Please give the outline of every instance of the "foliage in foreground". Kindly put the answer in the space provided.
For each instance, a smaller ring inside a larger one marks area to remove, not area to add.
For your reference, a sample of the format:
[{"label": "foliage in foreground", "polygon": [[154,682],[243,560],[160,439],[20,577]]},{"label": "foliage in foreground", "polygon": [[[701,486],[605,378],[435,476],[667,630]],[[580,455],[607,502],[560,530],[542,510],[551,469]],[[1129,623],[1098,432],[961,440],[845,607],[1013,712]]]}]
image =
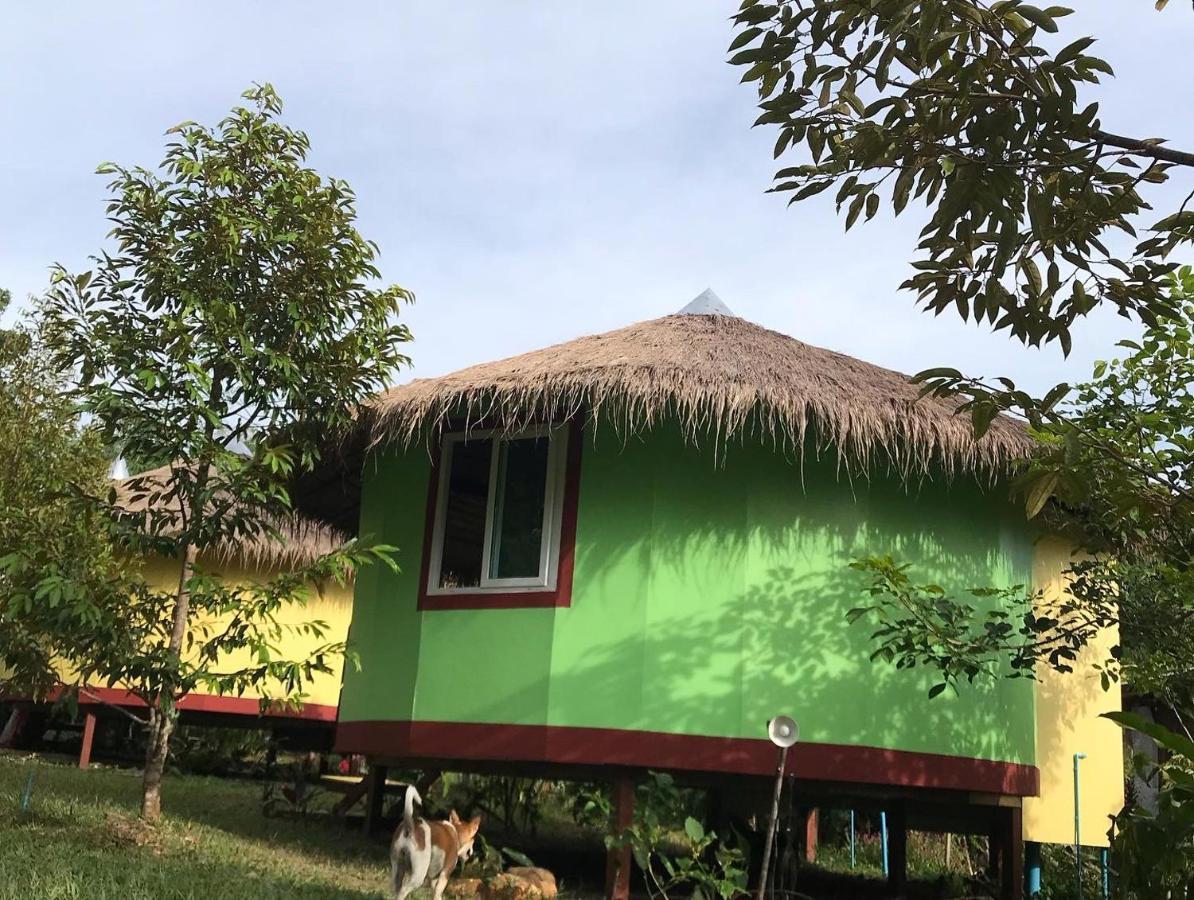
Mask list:
[{"label": "foliage in foreground", "polygon": [[[95,492],[103,489],[106,466],[102,445],[94,430],[82,428],[77,407],[63,392],[65,380],[47,361],[47,349],[38,330],[25,324],[11,330],[0,329],[0,486],[0,683],[12,691],[41,695],[56,683],[54,635],[73,624],[76,609],[101,592],[115,573],[116,561],[99,515],[80,513],[68,492],[70,487]],[[0,291],[0,313],[9,301],[8,291]]]},{"label": "foliage in foreground", "polygon": [[[634,822],[620,834],[607,836],[607,846],[629,846],[634,860],[643,874],[646,887],[653,900],[664,900],[681,895],[690,896],[695,900],[730,899],[743,894],[747,883],[746,863],[743,852],[737,845],[720,838],[688,812],[685,794],[668,774],[651,772],[637,791]],[[681,819],[683,823],[684,840],[677,842],[674,828]]]},{"label": "foliage in foreground", "polygon": [[[855,613],[878,621],[878,652],[905,665],[925,665],[940,671],[944,684],[986,673],[1030,675],[1038,664],[1066,671],[1090,639],[1105,626],[1119,624],[1122,642],[1102,664],[1105,686],[1123,675],[1136,691],[1156,697],[1181,719],[1194,707],[1194,677],[1188,664],[1194,643],[1194,395],[1194,272],[1185,267],[1171,283],[1171,300],[1179,312],[1146,329],[1141,340],[1121,342],[1128,355],[1121,359],[1097,363],[1092,381],[1044,399],[1033,398],[1008,383],[986,385],[942,369],[933,374],[927,388],[961,398],[973,409],[993,403],[995,411],[1015,411],[1026,417],[1042,447],[1017,479],[1031,517],[1044,512],[1045,525],[1072,535],[1078,550],[1068,566],[1068,595],[1049,609],[1037,590],[996,591],[981,587],[956,596],[935,585],[918,584],[906,567],[890,559],[867,559],[854,564],[870,575],[872,603]],[[1001,603],[985,607],[980,601],[994,595]]]},{"label": "foliage in foreground", "polygon": [[[38,312],[51,367],[72,377],[71,397],[103,441],[135,458],[170,460],[165,478],[133,477],[128,498],[67,482],[81,516],[108,521],[115,546],[130,560],[157,557],[177,562],[175,586],[160,590],[130,571],[86,592],[62,590],[61,619],[49,623],[41,613],[53,573],[43,567],[43,579],[18,600],[57,657],[56,671],[72,672],[78,685],[122,685],[145,703],[148,736],[141,814],[152,821],[160,814],[160,787],[181,696],[193,691],[238,695],[254,690],[286,702],[301,702],[304,686],[315,673],[327,673],[346,647],[328,638],[323,622],[281,625],[283,608],[304,604],[313,584],[345,581],[361,564],[388,559],[387,548],[347,544],[321,557],[246,584],[230,585],[212,561],[227,558],[226,549],[279,540],[293,512],[287,482],[316,465],[324,448],[352,425],[359,405],[409,360],[401,351],[410,334],[395,318],[411,294],[398,286],[377,287],[376,247],[356,231],[355,197],[344,181],[325,179],[307,166],[307,135],[280,122],[281,101],[270,86],[258,86],[214,128],[187,121],[171,129],[165,155],[157,171],[105,163],[98,171],[111,176],[108,212],[114,246],[94,258],[94,269],[77,275],[58,268]],[[309,643],[303,658],[289,658],[285,642],[294,635]]]},{"label": "foliage in foreground", "polygon": [[1138,806],[1129,806],[1116,819],[1116,832],[1112,845],[1118,895],[1128,900],[1147,900],[1159,897],[1186,898],[1194,894],[1194,742],[1138,715],[1123,712],[1106,715],[1120,725],[1145,733],[1166,751],[1166,757],[1160,764],[1141,758],[1134,761],[1140,775],[1160,785],[1155,813]]},{"label": "foliage in foreground", "polygon": [[[1105,129],[1091,87],[1113,72],[1110,63],[1090,53],[1094,36],[1061,33],[1071,9],[1055,5],[1044,9],[1017,0],[989,3],[976,0],[824,0],[820,2],[743,0],[735,19],[738,32],[730,47],[730,62],[743,68],[742,80],[757,85],[761,113],[756,124],[776,128],[775,156],[789,162],[777,174],[774,189],[798,202],[832,188],[847,227],[876,215],[886,201],[897,215],[918,199],[929,211],[910,278],[902,284],[935,314],[952,308],[965,319],[988,323],[1034,345],[1057,340],[1068,353],[1072,323],[1102,304],[1147,322],[1170,310],[1164,290],[1174,250],[1194,241],[1194,212],[1185,204],[1154,219],[1144,189],[1167,181],[1175,167],[1194,167],[1194,153],[1173,149],[1154,137],[1127,137]],[[1120,233],[1138,238],[1124,249]]]}]

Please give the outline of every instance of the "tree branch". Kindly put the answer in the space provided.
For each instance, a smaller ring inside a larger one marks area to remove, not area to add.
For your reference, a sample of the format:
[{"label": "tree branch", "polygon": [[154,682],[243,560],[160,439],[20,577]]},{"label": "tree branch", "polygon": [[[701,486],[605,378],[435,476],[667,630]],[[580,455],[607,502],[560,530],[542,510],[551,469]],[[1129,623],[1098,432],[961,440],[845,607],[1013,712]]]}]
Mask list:
[{"label": "tree branch", "polygon": [[1096,129],[1091,132],[1091,136],[1097,141],[1112,146],[1118,147],[1137,155],[1147,156],[1154,159],[1194,168],[1194,153],[1171,149],[1150,141],[1122,136]]},{"label": "tree branch", "polygon": [[111,709],[125,716],[142,727],[148,727],[148,721],[139,717],[125,708],[106,700],[82,687],[78,687],[78,691],[81,696],[84,696],[98,704]]}]

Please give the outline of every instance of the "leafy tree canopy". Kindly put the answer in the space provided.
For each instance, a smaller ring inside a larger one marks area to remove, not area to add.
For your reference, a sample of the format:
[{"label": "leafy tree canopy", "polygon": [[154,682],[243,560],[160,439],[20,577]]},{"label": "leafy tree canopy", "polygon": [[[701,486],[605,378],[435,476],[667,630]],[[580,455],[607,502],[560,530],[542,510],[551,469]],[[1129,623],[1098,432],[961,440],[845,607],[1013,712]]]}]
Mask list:
[{"label": "leafy tree canopy", "polygon": [[[63,394],[64,380],[47,362],[47,352],[39,333],[25,322],[12,330],[0,330],[0,457],[5,463],[0,468],[0,682],[6,690],[41,695],[57,684],[57,648],[52,636],[69,627],[80,610],[93,610],[97,595],[114,574],[115,562],[102,519],[80,513],[69,492],[69,486],[95,491],[102,490],[106,465],[100,441],[93,430],[83,428],[75,405]],[[0,290],[0,313],[8,305],[9,292]]]},{"label": "leafy tree canopy", "polygon": [[1056,340],[1068,353],[1072,323],[1103,303],[1148,322],[1172,310],[1164,290],[1175,250],[1194,240],[1194,209],[1186,202],[1160,216],[1152,213],[1144,189],[1168,181],[1175,167],[1194,166],[1194,154],[1172,148],[1156,137],[1126,137],[1105,129],[1098,105],[1083,90],[1113,73],[1109,63],[1090,53],[1094,37],[1060,35],[1069,9],[1055,5],[1044,9],[1016,0],[988,3],[977,0],[745,0],[735,18],[739,30],[730,47],[732,63],[745,69],[742,80],[758,86],[761,111],[757,124],[776,128],[775,157],[797,157],[778,171],[774,189],[798,201],[833,188],[847,227],[875,216],[886,201],[897,215],[918,199],[930,210],[910,277],[904,284],[933,313],[952,308],[963,318],[988,323],[1034,345]]},{"label": "leafy tree canopy", "polygon": [[1015,412],[1027,420],[1043,448],[1017,476],[1031,515],[1044,514],[1046,527],[1072,535],[1079,552],[1070,564],[1070,596],[1049,611],[1038,591],[1020,588],[998,591],[980,587],[958,595],[914,580],[914,572],[890,558],[871,558],[854,565],[870,575],[872,604],[858,608],[853,617],[877,619],[878,654],[903,666],[930,665],[944,675],[935,693],[954,681],[1001,673],[1031,676],[1039,664],[1067,670],[1098,629],[1118,623],[1123,644],[1104,665],[1105,684],[1125,674],[1135,690],[1158,697],[1180,719],[1194,709],[1194,492],[1194,274],[1185,266],[1172,276],[1168,300],[1176,312],[1159,318],[1138,341],[1122,341],[1123,358],[1097,363],[1090,382],[1037,399],[1003,378],[990,384],[949,370],[937,370],[927,378],[926,389],[966,399],[964,404]]},{"label": "leafy tree canopy", "polygon": [[[192,691],[239,694],[254,689],[297,701],[307,680],[345,650],[342,642],[320,643],[300,660],[286,657],[287,633],[325,638],[320,621],[289,629],[280,623],[280,610],[306,601],[311,584],[348,577],[359,564],[386,556],[387,548],[347,545],[308,564],[247,585],[229,585],[213,565],[222,548],[281,537],[280,525],[292,514],[288,480],[315,465],[324,449],[352,425],[357,408],[408,361],[402,349],[411,336],[396,315],[412,295],[403,288],[378,284],[377,247],[356,231],[355,195],[345,182],[325,178],[307,166],[308,137],[280,121],[281,100],[269,85],[255,87],[215,128],[187,121],[170,129],[164,158],[157,170],[106,163],[98,171],[109,176],[112,247],[94,258],[92,270],[73,275],[59,266],[39,312],[52,365],[73,375],[71,394],[105,445],[120,448],[129,458],[170,461],[164,477],[136,476],[119,504],[114,491],[90,495],[91,506],[108,516],[116,544],[130,560],[150,554],[177,561],[178,580],[164,591],[131,574],[119,613],[95,621],[80,615],[59,642],[81,684],[121,684],[141,698],[147,707],[149,736],[141,813],[152,820],[160,814],[160,786],[180,696]],[[253,660],[233,667],[231,658]]]},{"label": "leafy tree canopy", "polygon": [[951,370],[930,369],[917,376],[928,392],[956,399],[980,438],[998,413],[1018,414],[1040,439],[1041,451],[1020,471],[1018,483],[1030,516],[1044,514],[1075,537],[1080,550],[1069,567],[1070,595],[1053,605],[1031,588],[975,587],[960,593],[917,581],[911,568],[889,557],[859,560],[854,566],[870,576],[870,601],[850,612],[850,619],[875,623],[875,655],[901,667],[928,666],[942,674],[932,696],[965,678],[1033,675],[1040,664],[1066,671],[1097,632],[1118,623],[1123,643],[1102,666],[1105,687],[1125,674],[1135,689],[1162,700],[1186,731],[1186,739],[1128,717],[1117,718],[1176,752],[1157,774],[1167,781],[1159,812],[1131,808],[1117,819],[1116,857],[1125,896],[1151,897],[1188,889],[1191,853],[1190,732],[1184,717],[1194,710],[1194,484],[1194,344],[1194,277],[1173,260],[1194,238],[1194,192],[1157,214],[1147,200],[1158,186],[1194,167],[1194,154],[1154,136],[1123,136],[1105,125],[1088,88],[1114,73],[1109,62],[1090,53],[1095,37],[1064,32],[1071,9],[1012,0],[743,0],[730,59],[759,90],[759,124],[776,128],[775,158],[785,158],[772,189],[800,202],[831,189],[847,230],[889,205],[896,216],[918,201],[928,211],[909,277],[903,284],[929,312],[953,311],[1035,346],[1055,342],[1069,354],[1073,323],[1099,306],[1144,323],[1144,340],[1123,342],[1124,358],[1099,364],[1089,382],[1074,389],[1064,383],[1035,398],[1004,377],[987,381]]}]

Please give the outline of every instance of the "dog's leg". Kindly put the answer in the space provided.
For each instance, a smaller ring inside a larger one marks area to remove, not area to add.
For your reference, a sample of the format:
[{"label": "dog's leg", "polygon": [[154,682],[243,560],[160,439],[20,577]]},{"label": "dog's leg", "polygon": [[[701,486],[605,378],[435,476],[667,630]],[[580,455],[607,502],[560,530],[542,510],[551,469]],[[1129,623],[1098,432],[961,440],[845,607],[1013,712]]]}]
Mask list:
[{"label": "dog's leg", "polygon": [[[415,846],[408,846],[405,860],[409,868],[405,879],[406,893],[401,895],[400,900],[405,900],[405,896],[411,892],[423,886],[428,877],[431,866],[434,849],[431,842],[431,834],[430,829],[426,822],[419,822],[416,827],[421,831],[421,841],[415,841]],[[423,849],[418,848],[420,843]]]},{"label": "dog's leg", "polygon": [[414,886],[412,885],[409,871],[403,871],[395,866],[392,875],[392,886],[396,900],[404,900],[414,890]]},{"label": "dog's leg", "polygon": [[443,871],[435,880],[433,887],[433,900],[442,900],[443,895],[448,881],[448,873]]},{"label": "dog's leg", "polygon": [[398,900],[404,900],[414,889],[411,876],[410,857],[404,848],[396,848],[391,854],[391,880],[393,893]]}]

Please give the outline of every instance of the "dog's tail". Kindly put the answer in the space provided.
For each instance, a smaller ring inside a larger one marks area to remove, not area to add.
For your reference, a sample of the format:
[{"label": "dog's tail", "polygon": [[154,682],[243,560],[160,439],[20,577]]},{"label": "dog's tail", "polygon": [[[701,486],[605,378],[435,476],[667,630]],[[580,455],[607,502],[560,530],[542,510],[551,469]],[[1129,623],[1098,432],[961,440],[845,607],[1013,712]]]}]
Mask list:
[{"label": "dog's tail", "polygon": [[415,787],[411,785],[406,789],[403,820],[403,827],[408,833],[412,833],[414,828],[414,813],[413,808],[415,803],[422,804],[422,799]]}]

